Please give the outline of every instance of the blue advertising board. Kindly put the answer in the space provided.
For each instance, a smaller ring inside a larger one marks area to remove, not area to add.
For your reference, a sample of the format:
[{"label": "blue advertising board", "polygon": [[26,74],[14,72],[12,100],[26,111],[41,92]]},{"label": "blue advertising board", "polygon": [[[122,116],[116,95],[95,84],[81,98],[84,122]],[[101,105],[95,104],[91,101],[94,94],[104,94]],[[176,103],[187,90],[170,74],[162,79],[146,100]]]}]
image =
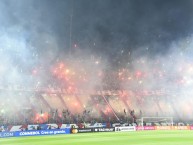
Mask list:
[{"label": "blue advertising board", "polygon": [[40,130],[24,131],[8,132],[1,132],[0,134],[0,138],[9,137],[13,137],[28,136],[35,136],[50,135],[65,134],[70,134],[70,129],[68,128],[64,129],[60,129],[48,130]]},{"label": "blue advertising board", "polygon": [[0,138],[10,137],[14,137],[14,132],[0,132]]}]

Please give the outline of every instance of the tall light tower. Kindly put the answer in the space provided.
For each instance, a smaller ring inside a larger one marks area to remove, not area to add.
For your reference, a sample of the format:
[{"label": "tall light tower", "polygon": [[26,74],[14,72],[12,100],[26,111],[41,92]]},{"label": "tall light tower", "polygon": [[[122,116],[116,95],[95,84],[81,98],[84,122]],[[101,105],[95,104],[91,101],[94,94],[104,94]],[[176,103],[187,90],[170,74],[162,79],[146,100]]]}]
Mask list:
[{"label": "tall light tower", "polygon": [[72,25],[73,19],[73,15],[74,7],[73,9],[74,0],[72,0],[72,5],[70,17],[70,39],[69,50],[69,54],[70,58],[72,54]]}]

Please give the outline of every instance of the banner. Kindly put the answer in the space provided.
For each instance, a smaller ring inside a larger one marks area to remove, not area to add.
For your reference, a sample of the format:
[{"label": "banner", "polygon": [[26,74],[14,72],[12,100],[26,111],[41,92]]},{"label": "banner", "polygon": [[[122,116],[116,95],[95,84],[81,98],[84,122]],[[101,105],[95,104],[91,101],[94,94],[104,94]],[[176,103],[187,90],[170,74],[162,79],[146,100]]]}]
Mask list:
[{"label": "banner", "polygon": [[155,130],[155,126],[145,126],[141,127],[143,126],[139,126],[135,128],[137,129],[135,130],[139,130],[137,131],[142,130]]},{"label": "banner", "polygon": [[115,130],[115,128],[94,128],[93,131],[96,132],[114,132]]},{"label": "banner", "polygon": [[190,127],[188,126],[173,126],[173,130],[190,130]]},{"label": "banner", "polygon": [[155,130],[172,130],[172,126],[155,126]]},{"label": "banner", "polygon": [[190,130],[193,130],[193,126],[190,126]]},{"label": "banner", "polygon": [[155,126],[155,129],[158,130],[191,130],[191,127],[189,126]]},{"label": "banner", "polygon": [[40,130],[28,131],[24,131],[8,132],[1,132],[0,135],[1,139],[3,137],[13,137],[28,136],[35,136],[50,135],[65,134],[70,134],[70,129],[66,128],[68,129],[62,129],[46,130]]},{"label": "banner", "polygon": [[10,137],[14,137],[14,132],[0,132],[0,138]]},{"label": "banner", "polygon": [[115,127],[115,132],[123,132],[136,131],[136,127],[134,126],[127,126],[125,127]]},{"label": "banner", "polygon": [[93,132],[93,129],[95,128],[82,128],[76,129],[78,128],[73,128],[72,130],[71,128],[71,133],[75,134],[78,133],[88,133]]}]

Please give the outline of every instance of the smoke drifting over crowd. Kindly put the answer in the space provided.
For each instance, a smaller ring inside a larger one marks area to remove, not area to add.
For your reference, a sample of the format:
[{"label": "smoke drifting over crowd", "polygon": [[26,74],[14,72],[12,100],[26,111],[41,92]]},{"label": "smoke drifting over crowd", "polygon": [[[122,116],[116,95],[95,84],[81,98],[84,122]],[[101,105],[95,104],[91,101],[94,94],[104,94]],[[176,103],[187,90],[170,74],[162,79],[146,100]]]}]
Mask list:
[{"label": "smoke drifting over crowd", "polygon": [[[89,0],[81,0],[77,1],[67,0],[43,0],[39,1],[35,0],[0,0],[0,7],[0,81],[1,88],[12,88],[16,87],[25,89],[58,88],[74,91],[81,90],[91,91],[98,90],[123,90],[132,91],[129,101],[130,107],[137,110],[142,110],[150,114],[154,112],[147,106],[152,106],[156,108],[157,104],[153,105],[149,102],[152,100],[159,100],[159,107],[155,110],[160,113],[182,118],[193,119],[187,115],[193,112],[192,106],[193,104],[192,93],[193,81],[193,40],[192,34],[193,28],[193,1],[189,0],[184,1],[180,0],[148,0],[144,1],[138,0],[97,0],[93,1]],[[3,92],[2,90],[0,109],[5,108],[5,102],[17,104],[17,95],[13,92]],[[141,99],[144,105],[139,105],[135,98]],[[21,102],[19,107],[27,106],[25,102]],[[11,102],[6,96],[16,99]],[[85,97],[81,99],[88,101]],[[29,95],[34,95],[34,91]],[[161,93],[161,95],[154,95]]]}]

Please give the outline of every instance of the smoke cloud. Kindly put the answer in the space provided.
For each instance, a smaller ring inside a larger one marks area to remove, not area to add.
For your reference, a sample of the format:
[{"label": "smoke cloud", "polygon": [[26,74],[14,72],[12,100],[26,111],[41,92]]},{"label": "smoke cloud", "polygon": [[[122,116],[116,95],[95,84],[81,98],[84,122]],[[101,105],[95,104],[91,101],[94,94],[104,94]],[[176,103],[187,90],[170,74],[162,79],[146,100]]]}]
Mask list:
[{"label": "smoke cloud", "polygon": [[[55,1],[51,0],[43,0],[39,1],[33,0],[0,0],[0,21],[1,25],[0,30],[0,85],[4,88],[10,87],[13,88],[33,88],[37,89],[49,87],[64,87],[65,89],[84,90],[123,90],[132,91],[130,98],[130,107],[137,110],[142,110],[148,114],[154,114],[156,109],[162,115],[166,114],[180,118],[192,119],[186,114],[191,114],[193,110],[187,106],[192,106],[193,102],[191,98],[192,93],[191,89],[193,81],[192,74],[193,69],[192,58],[192,33],[193,17],[192,0],[183,1],[179,0],[147,0],[143,2],[139,0],[100,0],[94,1],[86,0],[82,1],[60,0]],[[4,96],[15,96],[24,100],[26,94],[15,95],[14,91],[1,94],[1,109],[8,104],[12,103],[18,105],[17,100],[8,99]],[[26,102],[20,102],[19,109],[27,107]],[[158,92],[162,92],[162,95],[150,94],[146,92]],[[154,104],[155,111],[148,108],[150,104]],[[139,106],[137,100],[142,100],[144,105]],[[83,96],[82,100],[88,101],[90,100]],[[29,94],[34,97],[35,92]],[[142,95],[135,92],[143,92]],[[144,98],[144,92],[148,94]],[[44,107],[39,106],[39,110]]]}]

